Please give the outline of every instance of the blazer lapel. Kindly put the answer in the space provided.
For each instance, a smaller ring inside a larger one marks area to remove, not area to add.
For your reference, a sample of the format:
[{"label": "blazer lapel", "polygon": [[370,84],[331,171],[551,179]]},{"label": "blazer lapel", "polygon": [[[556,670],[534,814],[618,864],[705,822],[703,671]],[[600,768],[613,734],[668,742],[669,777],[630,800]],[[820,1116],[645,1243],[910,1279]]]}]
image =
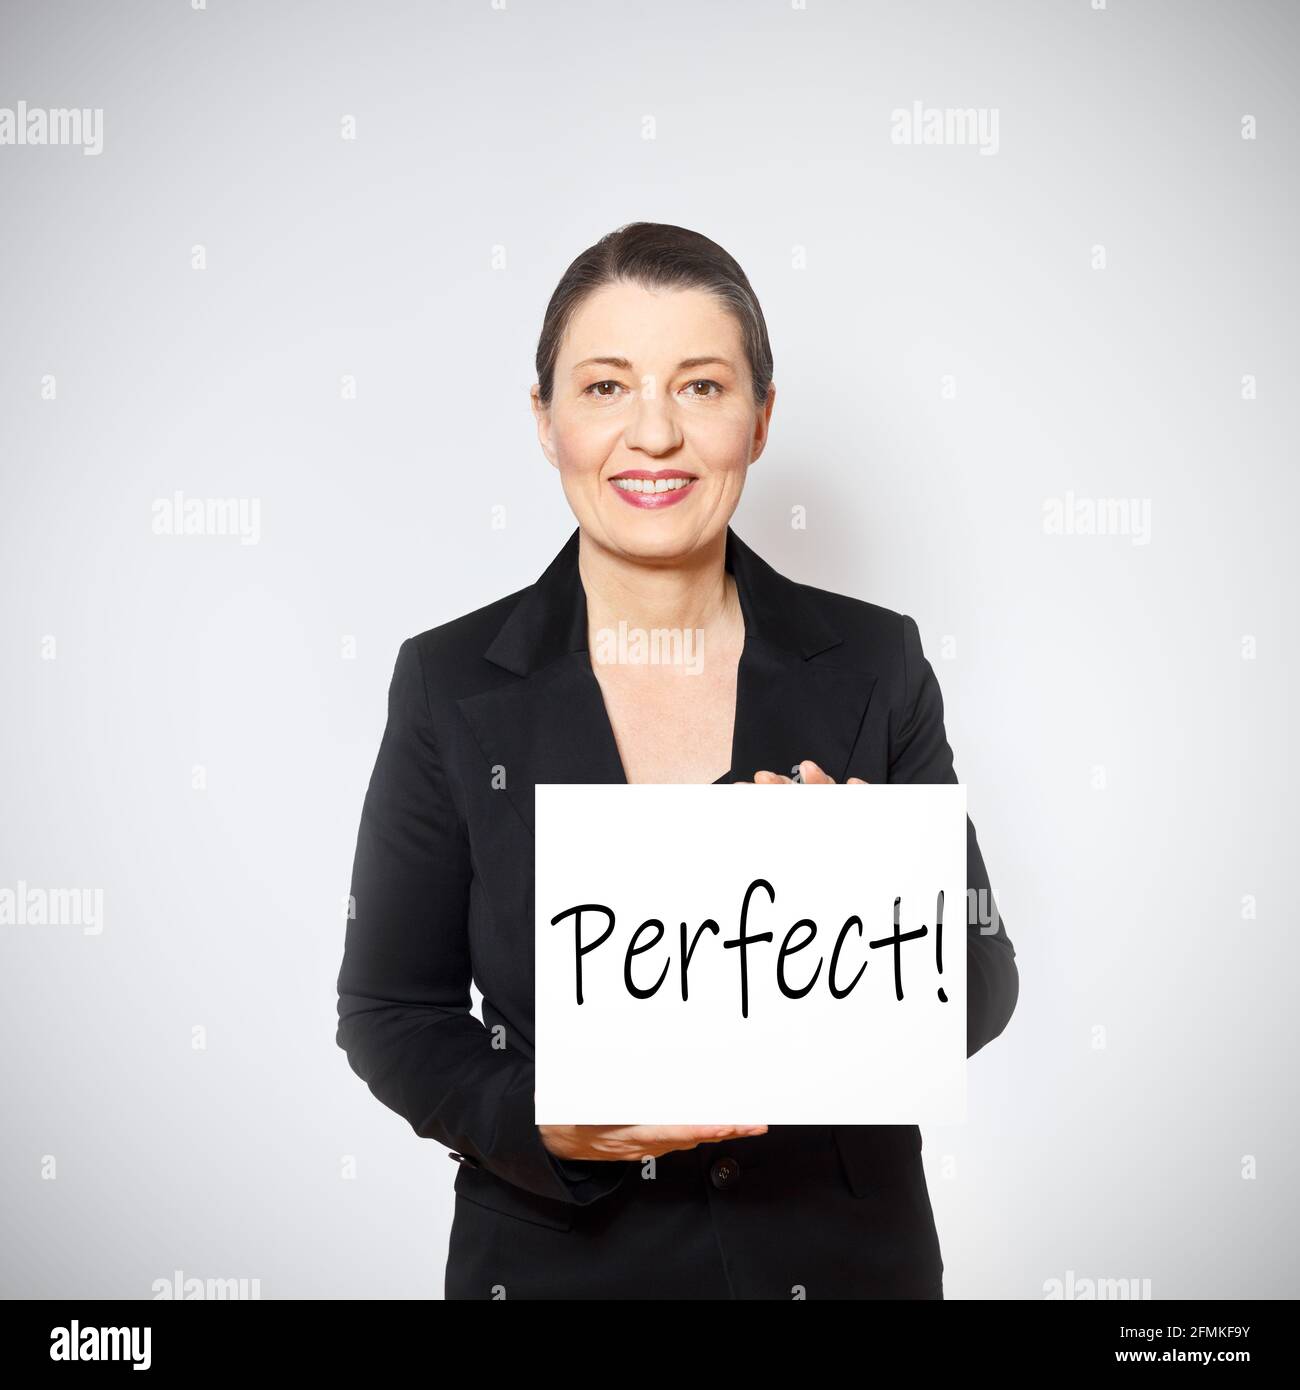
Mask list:
[{"label": "blazer lapel", "polygon": [[[525,591],[483,655],[519,679],[457,702],[490,767],[502,769],[505,793],[531,833],[534,828],[534,789],[538,783],[623,784],[627,779],[588,650],[586,598],[578,570],[579,532],[577,528],[535,584]],[[747,635],[739,665],[731,767],[722,782],[749,781],[760,768],[789,774],[800,759],[811,758],[839,782],[845,779],[849,758],[877,679],[873,672],[835,665],[834,652],[842,642],[809,592],[777,572],[727,528],[726,565],[735,578]]]}]

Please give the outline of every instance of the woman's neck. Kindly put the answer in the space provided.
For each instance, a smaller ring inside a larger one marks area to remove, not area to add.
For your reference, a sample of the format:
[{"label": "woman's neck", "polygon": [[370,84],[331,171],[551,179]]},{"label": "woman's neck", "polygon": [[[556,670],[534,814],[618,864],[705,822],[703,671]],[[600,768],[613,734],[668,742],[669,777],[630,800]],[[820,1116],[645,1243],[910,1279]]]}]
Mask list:
[{"label": "woman's neck", "polygon": [[631,629],[702,630],[708,634],[743,633],[743,620],[733,577],[725,568],[726,532],[708,546],[680,561],[630,560],[589,541],[585,532],[579,532],[579,574],[586,593],[589,644],[597,631],[617,630],[621,621]]}]

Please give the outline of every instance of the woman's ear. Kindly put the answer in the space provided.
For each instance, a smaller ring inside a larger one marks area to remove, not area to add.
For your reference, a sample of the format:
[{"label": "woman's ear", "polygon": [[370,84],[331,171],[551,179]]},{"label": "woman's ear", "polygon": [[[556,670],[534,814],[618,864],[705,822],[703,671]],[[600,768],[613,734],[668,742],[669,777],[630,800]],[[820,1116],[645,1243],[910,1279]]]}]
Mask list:
[{"label": "woman's ear", "polygon": [[776,390],[774,383],[769,383],[763,407],[759,410],[751,443],[751,452],[750,463],[756,462],[763,452],[767,441],[771,415],[774,405]]},{"label": "woman's ear", "polygon": [[530,389],[530,403],[535,419],[539,442],[544,453],[553,467],[559,467],[553,445],[550,413],[548,408],[541,401],[539,383],[534,383]]}]

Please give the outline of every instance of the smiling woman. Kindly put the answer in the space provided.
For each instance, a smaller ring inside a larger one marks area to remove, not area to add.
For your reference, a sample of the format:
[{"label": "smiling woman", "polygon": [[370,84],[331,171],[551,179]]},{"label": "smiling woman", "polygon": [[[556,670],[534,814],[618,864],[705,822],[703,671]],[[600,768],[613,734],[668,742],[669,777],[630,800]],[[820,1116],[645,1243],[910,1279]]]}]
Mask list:
[{"label": "smiling woman", "polygon": [[[738,503],[748,468],[762,454],[775,397],[770,346],[756,299],[739,291],[735,276],[713,272],[713,284],[688,283],[678,274],[650,283],[636,276],[637,266],[628,260],[619,274],[594,288],[572,270],[553,297],[538,352],[539,381],[531,393],[542,449],[555,467],[585,537],[584,567],[602,566],[620,590],[631,576],[615,579],[622,560],[644,566],[648,551],[674,561],[711,552],[715,568],[720,568],[722,532]],[[664,606],[681,607],[682,589],[670,582],[660,587]],[[673,513],[648,533],[636,513]],[[640,249],[647,268],[654,265],[655,248],[648,243]],[[682,343],[700,349],[681,353]]]},{"label": "smiling woman", "polygon": [[[751,465],[764,453],[775,398],[771,349],[759,301],[739,264],[711,239],[677,226],[635,222],[605,236],[571,263],[546,307],[531,396],[539,440],[579,524],[537,583],[403,642],[389,689],[388,720],[361,816],[339,993],[337,1041],[376,1096],[461,1163],[445,1284],[451,1298],[744,1298],[942,1298],[942,1265],[916,1128],[712,1125],[536,1125],[534,1106],[534,789],[539,783],[789,783],[799,781],[955,783],[938,686],[911,617],[785,578],[747,547],[730,527]],[[1018,996],[1014,951],[997,914],[995,932],[966,924],[968,1056],[1004,1030]],[[643,643],[602,640],[615,632],[667,635],[657,651],[690,653],[690,661],[631,659]],[[981,850],[967,821],[968,892],[991,901]],[[662,846],[637,846],[636,872],[654,872],[657,854],[672,850],[669,826]],[[471,983],[482,992],[482,1021],[471,1013]]]}]

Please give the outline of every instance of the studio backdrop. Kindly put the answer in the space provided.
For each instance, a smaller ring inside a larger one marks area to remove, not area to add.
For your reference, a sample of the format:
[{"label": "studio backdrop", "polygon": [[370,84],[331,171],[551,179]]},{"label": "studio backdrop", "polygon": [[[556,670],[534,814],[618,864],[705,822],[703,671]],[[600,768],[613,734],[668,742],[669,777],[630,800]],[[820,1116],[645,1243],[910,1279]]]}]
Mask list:
[{"label": "studio backdrop", "polygon": [[852,3],[848,0],[316,4],[5,4],[0,15],[0,620],[4,769],[0,803],[1,1293],[151,1298],[185,1280],[242,1280],[258,1297],[440,1297],[456,1165],[366,1092],[336,1044],[336,986],[357,823],[401,641],[534,582],[575,525],[527,406],[545,300],[573,255],[613,228],[641,218],[703,231],[742,263],[767,314],[778,387],[769,446],[751,472],[733,529],[784,575],[912,615],[943,690],[948,733],[1020,971],[1020,1001],[1005,1034],[969,1062],[967,1125],[926,1130],[924,1155],[949,1297],[1070,1298],[1091,1279],[1157,1298],[1294,1296],[1297,1224],[1295,849],[1296,549],[1297,9],[1278,0]]}]

